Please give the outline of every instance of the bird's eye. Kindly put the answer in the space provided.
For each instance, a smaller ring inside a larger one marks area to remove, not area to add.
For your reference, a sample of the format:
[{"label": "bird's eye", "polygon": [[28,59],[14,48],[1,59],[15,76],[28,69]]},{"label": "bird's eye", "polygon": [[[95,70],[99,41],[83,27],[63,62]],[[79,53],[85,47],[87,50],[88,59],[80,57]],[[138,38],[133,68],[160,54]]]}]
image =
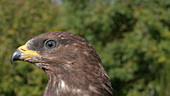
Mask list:
[{"label": "bird's eye", "polygon": [[53,40],[49,40],[45,42],[45,46],[48,48],[55,48],[56,46],[56,42]]}]

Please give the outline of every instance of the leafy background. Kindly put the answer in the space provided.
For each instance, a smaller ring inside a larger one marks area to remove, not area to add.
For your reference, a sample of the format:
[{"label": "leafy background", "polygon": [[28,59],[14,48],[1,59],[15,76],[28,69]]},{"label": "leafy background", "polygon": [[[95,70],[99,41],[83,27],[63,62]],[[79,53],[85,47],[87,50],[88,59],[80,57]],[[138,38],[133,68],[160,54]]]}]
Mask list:
[{"label": "leafy background", "polygon": [[84,37],[87,41],[91,43],[101,57],[103,64],[111,79],[112,84],[115,96],[170,96],[169,90],[170,90],[170,39],[170,0],[35,0],[0,0],[0,96],[41,96],[47,83],[47,77],[45,73],[32,64],[21,62],[15,62],[14,65],[10,65],[10,59],[11,55],[16,48],[35,36],[46,32],[55,31],[65,31],[74,33]]}]

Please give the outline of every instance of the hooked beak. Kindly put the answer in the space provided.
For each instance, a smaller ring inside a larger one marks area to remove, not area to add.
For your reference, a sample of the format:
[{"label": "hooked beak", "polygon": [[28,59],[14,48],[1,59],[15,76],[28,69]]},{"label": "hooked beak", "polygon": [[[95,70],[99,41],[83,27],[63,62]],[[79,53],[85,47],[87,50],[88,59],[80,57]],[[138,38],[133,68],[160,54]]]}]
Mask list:
[{"label": "hooked beak", "polygon": [[23,61],[30,58],[34,56],[40,56],[36,51],[27,49],[26,46],[27,45],[22,45],[24,46],[20,46],[17,50],[16,49],[12,55],[11,60],[11,65],[13,61]]}]

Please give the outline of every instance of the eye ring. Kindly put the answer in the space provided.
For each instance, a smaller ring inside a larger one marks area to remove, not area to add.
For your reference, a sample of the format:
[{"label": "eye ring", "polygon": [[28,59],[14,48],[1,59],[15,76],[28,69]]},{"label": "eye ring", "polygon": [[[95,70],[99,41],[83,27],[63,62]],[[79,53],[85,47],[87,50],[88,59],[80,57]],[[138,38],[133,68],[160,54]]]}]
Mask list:
[{"label": "eye ring", "polygon": [[57,44],[56,41],[52,40],[47,40],[45,43],[45,45],[46,47],[52,49],[50,48],[55,48]]}]

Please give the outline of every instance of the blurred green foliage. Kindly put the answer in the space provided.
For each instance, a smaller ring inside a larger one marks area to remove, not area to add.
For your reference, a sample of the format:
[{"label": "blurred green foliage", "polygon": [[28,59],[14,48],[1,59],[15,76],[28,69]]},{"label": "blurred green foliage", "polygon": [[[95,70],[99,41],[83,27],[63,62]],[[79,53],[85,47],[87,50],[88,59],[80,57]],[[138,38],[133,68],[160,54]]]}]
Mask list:
[{"label": "blurred green foliage", "polygon": [[35,36],[46,32],[55,31],[66,31],[75,33],[83,37],[94,46],[101,58],[104,66],[110,76],[115,96],[170,96],[169,92],[170,88],[170,47],[170,0],[96,0],[32,0],[0,0],[0,66],[0,96],[39,96],[42,94],[47,82],[47,77],[45,73],[32,64],[21,62],[17,62],[13,65],[10,65],[10,56],[16,48]]}]

